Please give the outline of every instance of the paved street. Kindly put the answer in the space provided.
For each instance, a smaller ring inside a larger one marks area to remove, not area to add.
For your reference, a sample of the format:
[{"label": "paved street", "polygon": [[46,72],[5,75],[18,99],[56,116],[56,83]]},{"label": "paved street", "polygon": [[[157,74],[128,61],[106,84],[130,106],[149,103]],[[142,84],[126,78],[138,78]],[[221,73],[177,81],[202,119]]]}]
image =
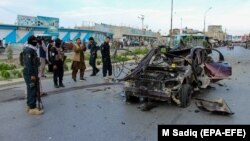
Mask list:
[{"label": "paved street", "polygon": [[101,77],[101,73],[96,77],[89,77],[90,73],[86,73],[87,81],[74,83],[69,75],[65,77],[65,82],[66,88],[54,90],[52,80],[43,80],[44,89],[50,94],[42,99],[45,107],[45,114],[41,116],[30,116],[25,112],[26,106],[24,98],[24,94],[25,84],[14,85],[0,88],[0,121],[1,125],[0,132],[0,141],[14,141],[18,140],[25,141],[45,141],[49,140],[54,141],[79,141],[88,140],[95,141],[99,140],[120,141],[152,141],[157,140],[157,125],[160,124],[249,124],[250,114],[250,101],[249,103],[250,95],[250,75],[248,71],[250,70],[250,51],[240,47],[236,47],[231,52],[225,48],[220,48],[224,55],[226,60],[233,66],[233,75],[230,80],[225,80],[213,85],[215,89],[204,90],[194,97],[204,98],[211,100],[215,100],[223,97],[231,109],[235,114],[232,116],[225,116],[215,115],[202,111],[196,112],[197,108],[193,100],[191,106],[184,109],[171,105],[161,103],[155,108],[148,112],[143,112],[138,108],[139,104],[127,104],[122,96],[123,86],[119,83],[107,83]]}]

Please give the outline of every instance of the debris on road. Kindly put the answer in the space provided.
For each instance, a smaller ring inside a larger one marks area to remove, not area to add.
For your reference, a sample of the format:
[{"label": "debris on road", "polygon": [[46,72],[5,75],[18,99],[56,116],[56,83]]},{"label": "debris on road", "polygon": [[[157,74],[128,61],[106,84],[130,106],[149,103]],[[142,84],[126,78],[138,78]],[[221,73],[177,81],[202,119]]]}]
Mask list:
[{"label": "debris on road", "polygon": [[193,111],[196,113],[197,113],[201,112],[198,110]]},{"label": "debris on road", "polygon": [[111,89],[111,87],[104,87],[106,88],[99,89],[95,88],[97,89],[85,89],[92,92],[93,92],[93,93],[102,91],[106,91]]},{"label": "debris on road", "polygon": [[217,88],[209,85],[207,88],[208,89],[214,89],[215,90]]},{"label": "debris on road", "polygon": [[218,84],[219,86],[224,87],[224,85],[219,83]]},{"label": "debris on road", "polygon": [[155,102],[146,102],[142,104],[138,107],[138,108],[142,110],[143,111],[149,111],[158,106],[157,105]]},{"label": "debris on road", "polygon": [[212,101],[201,99],[195,99],[197,100],[196,102],[196,106],[200,109],[205,111],[210,112],[214,114],[227,115],[232,115],[234,114],[231,110],[227,104],[224,99],[220,98],[222,99],[215,100],[217,101]]}]

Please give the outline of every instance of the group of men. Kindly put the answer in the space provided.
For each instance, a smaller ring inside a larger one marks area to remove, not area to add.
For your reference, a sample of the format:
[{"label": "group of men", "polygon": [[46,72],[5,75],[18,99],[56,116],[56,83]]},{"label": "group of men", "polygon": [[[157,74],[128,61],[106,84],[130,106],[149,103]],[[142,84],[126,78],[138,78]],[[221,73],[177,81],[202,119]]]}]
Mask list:
[{"label": "group of men", "polygon": [[[25,47],[22,54],[23,58],[22,59],[24,67],[23,75],[26,83],[27,89],[27,105],[28,107],[27,112],[32,115],[40,115],[44,113],[43,109],[38,106],[37,102],[41,102],[40,97],[47,94],[42,91],[42,88],[40,78],[46,77],[45,72],[45,68],[47,63],[49,66],[49,71],[53,72],[53,82],[55,88],[65,87],[64,83],[63,85],[64,68],[66,57],[64,53],[64,49],[62,47],[62,41],[58,38],[54,40],[49,40],[47,47],[45,44],[43,39],[40,39],[32,35],[28,39],[28,43]],[[106,79],[112,79],[112,69],[110,53],[110,37],[107,37],[104,43],[99,47],[92,36],[91,38],[90,36],[88,46],[86,47],[85,43],[82,43],[80,38],[77,38],[73,47],[73,53],[71,69],[72,69],[72,78],[74,82],[77,82],[77,73],[80,69],[80,81],[86,80],[84,77],[84,73],[86,68],[85,61],[85,54],[88,48],[90,51],[90,58],[89,63],[92,68],[92,72],[91,76],[96,76],[99,71],[96,65],[96,61],[98,52],[99,49],[102,55],[103,69],[103,77]],[[108,77],[106,76],[108,72]]]}]

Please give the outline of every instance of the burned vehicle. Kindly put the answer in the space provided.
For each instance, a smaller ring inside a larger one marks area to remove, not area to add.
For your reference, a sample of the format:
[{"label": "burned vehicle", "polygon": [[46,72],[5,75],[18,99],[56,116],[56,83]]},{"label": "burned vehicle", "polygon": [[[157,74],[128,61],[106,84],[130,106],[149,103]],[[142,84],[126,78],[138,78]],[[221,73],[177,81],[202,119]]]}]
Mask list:
[{"label": "burned vehicle", "polygon": [[[224,61],[224,57],[218,50],[212,49],[206,49],[202,47],[196,47],[177,51],[173,50],[167,51],[164,53],[162,52],[162,48],[158,48],[152,49],[130,73],[121,80],[125,82],[124,90],[125,92],[126,101],[137,101],[141,99],[154,100],[165,101],[169,103],[173,102],[180,106],[184,108],[189,106],[191,99],[192,93],[196,90],[207,88],[209,85],[211,83],[228,78],[232,74],[232,70],[231,65]],[[217,61],[210,55],[211,51],[217,52],[219,56]]]}]

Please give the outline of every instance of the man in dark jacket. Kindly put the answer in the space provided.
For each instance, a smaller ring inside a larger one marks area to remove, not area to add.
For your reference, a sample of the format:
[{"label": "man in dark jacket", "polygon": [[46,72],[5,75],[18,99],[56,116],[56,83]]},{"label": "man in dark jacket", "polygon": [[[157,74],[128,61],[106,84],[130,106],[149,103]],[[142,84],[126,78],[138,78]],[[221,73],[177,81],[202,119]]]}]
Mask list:
[{"label": "man in dark jacket", "polygon": [[23,55],[23,60],[24,68],[23,73],[24,79],[26,83],[27,87],[27,103],[28,107],[27,112],[32,115],[40,115],[44,113],[44,111],[37,108],[36,105],[37,98],[37,94],[39,91],[39,85],[37,85],[39,82],[38,71],[40,63],[39,60],[37,53],[37,38],[33,35],[28,38],[28,45],[24,48]]},{"label": "man in dark jacket", "polygon": [[[111,79],[112,77],[112,67],[110,53],[110,44],[109,46],[110,41],[110,37],[107,37],[105,42],[101,45],[101,52],[102,56],[103,68],[103,77],[106,79]],[[107,71],[109,75],[107,78]]]},{"label": "man in dark jacket", "polygon": [[97,45],[97,43],[95,42],[93,37],[91,37],[90,36],[89,41],[88,49],[90,49],[90,58],[89,63],[92,67],[93,68],[93,72],[92,72],[91,76],[96,76],[96,75],[99,71],[99,70],[96,66],[97,52],[99,48]]},{"label": "man in dark jacket", "polygon": [[[63,51],[61,47],[61,41],[58,37],[55,41],[55,47],[54,45],[51,49],[51,62],[53,66],[53,72],[54,86],[55,88],[64,87],[65,87],[63,83],[64,69],[64,55]],[[59,80],[59,86],[58,83],[58,78]]]},{"label": "man in dark jacket", "polygon": [[52,59],[51,52],[51,48],[53,47],[54,43],[54,41],[53,40],[49,40],[47,47],[48,51],[48,64],[49,62],[48,67],[48,72],[53,72],[53,65],[51,63],[51,57]]}]

